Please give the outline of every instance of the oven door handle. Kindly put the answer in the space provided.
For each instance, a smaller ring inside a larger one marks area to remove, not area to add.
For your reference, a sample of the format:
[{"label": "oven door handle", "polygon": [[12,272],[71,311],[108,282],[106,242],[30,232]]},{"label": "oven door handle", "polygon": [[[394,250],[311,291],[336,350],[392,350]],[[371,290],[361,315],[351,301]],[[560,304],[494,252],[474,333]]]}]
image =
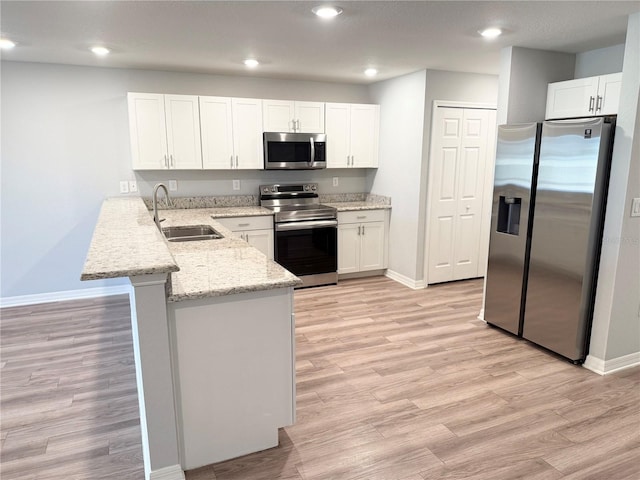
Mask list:
[{"label": "oven door handle", "polygon": [[280,223],[275,225],[275,231],[281,231],[306,230],[317,228],[330,227],[337,228],[337,220],[316,220],[312,221],[304,221],[296,222]]}]

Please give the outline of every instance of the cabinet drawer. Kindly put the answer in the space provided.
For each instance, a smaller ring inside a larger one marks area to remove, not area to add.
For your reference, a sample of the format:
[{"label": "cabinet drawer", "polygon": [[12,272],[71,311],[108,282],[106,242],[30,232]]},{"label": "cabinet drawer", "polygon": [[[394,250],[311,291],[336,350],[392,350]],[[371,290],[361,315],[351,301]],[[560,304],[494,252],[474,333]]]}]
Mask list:
[{"label": "cabinet drawer", "polygon": [[338,212],[338,220],[339,224],[384,221],[386,214],[384,208],[379,210],[362,210],[358,211]]},{"label": "cabinet drawer", "polygon": [[233,231],[243,231],[252,230],[273,229],[273,217],[269,215],[264,216],[235,217],[215,218],[214,220],[220,223],[225,227]]}]

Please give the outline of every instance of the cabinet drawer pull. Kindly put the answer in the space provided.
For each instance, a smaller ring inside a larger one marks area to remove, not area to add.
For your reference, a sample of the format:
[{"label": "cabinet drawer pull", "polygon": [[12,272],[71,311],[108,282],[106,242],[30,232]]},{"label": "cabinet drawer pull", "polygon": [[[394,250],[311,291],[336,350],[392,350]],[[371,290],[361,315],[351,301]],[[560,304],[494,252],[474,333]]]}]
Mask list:
[{"label": "cabinet drawer pull", "polygon": [[365,215],[361,216],[357,216],[357,219],[365,219],[368,217]]},{"label": "cabinet drawer pull", "polygon": [[597,112],[602,110],[602,103],[603,97],[598,95],[597,98],[596,106],[595,111]]},{"label": "cabinet drawer pull", "polygon": [[239,222],[238,227],[245,227],[250,226],[250,223],[240,223]]}]

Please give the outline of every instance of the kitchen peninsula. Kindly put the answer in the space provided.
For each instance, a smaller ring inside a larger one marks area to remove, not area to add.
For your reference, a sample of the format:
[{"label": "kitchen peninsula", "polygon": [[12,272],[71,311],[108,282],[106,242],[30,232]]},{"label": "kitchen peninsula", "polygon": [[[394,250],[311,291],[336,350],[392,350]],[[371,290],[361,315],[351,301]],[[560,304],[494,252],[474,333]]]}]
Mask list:
[{"label": "kitchen peninsula", "polygon": [[[128,277],[133,287],[131,313],[146,479],[184,479],[183,471],[278,445],[278,428],[295,422],[295,343],[293,309],[293,288],[300,283],[299,279],[278,265],[213,219],[211,208],[162,210],[163,226],[209,225],[222,234],[223,238],[202,241],[168,242],[159,231],[141,198],[108,198],[103,204],[81,277],[82,280]],[[259,207],[235,208],[226,210],[230,216],[266,215]],[[218,216],[224,216],[225,209],[215,209]]]}]

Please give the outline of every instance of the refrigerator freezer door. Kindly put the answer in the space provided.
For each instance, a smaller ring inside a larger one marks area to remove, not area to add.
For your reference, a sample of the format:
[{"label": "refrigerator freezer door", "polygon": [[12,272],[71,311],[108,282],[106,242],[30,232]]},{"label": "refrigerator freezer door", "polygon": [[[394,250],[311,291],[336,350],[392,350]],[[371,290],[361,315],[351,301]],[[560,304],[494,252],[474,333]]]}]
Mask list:
[{"label": "refrigerator freezer door", "polygon": [[595,274],[601,245],[603,200],[605,195],[609,164],[609,141],[610,125],[600,118],[592,120],[554,121],[543,123],[531,243],[529,273],[524,319],[523,337],[576,362],[584,360],[587,336],[592,316]]},{"label": "refrigerator freezer door", "polygon": [[532,186],[532,180],[537,151],[537,140],[541,124],[533,123],[520,125],[504,125],[498,127],[498,132],[488,264],[485,281],[486,285],[484,318],[489,323],[516,334],[520,334],[521,298],[526,270],[527,235]]}]

